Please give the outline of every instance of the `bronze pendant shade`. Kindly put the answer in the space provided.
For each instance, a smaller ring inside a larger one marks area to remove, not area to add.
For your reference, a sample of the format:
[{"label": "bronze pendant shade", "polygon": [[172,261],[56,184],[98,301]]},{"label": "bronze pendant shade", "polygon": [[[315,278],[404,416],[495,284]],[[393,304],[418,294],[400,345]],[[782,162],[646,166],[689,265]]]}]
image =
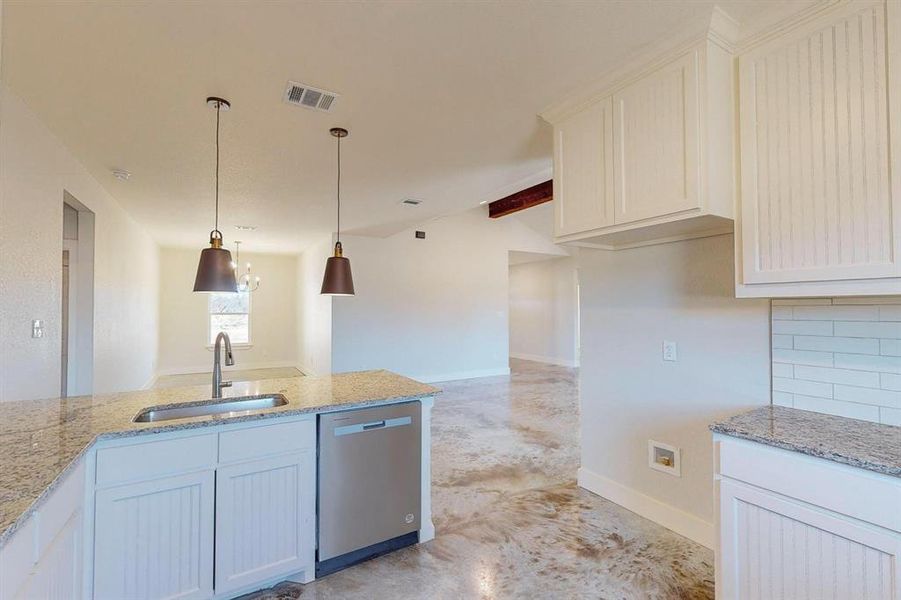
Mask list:
[{"label": "bronze pendant shade", "polygon": [[237,292],[237,284],[230,251],[222,247],[223,239],[218,227],[219,187],[219,116],[221,110],[228,110],[230,106],[229,102],[221,98],[211,97],[206,99],[208,106],[216,109],[216,127],[215,224],[214,229],[210,233],[210,247],[202,250],[195,279],[193,292]]},{"label": "bronze pendant shade", "polygon": [[211,247],[202,250],[195,280],[193,291],[198,292],[237,292],[237,285],[232,264],[232,258],[229,250],[222,248],[222,233],[215,229],[210,235],[210,241]]},{"label": "bronze pendant shade", "polygon": [[335,249],[335,255],[328,258],[325,271],[321,290],[321,294],[340,296],[350,296],[354,295],[354,287],[352,277],[350,261],[345,257],[343,257],[341,243],[337,241]]},{"label": "bronze pendant shade", "polygon": [[341,139],[348,136],[348,130],[341,128],[332,128],[329,133],[337,139],[337,217],[336,242],[333,256],[327,259],[321,290],[321,294],[337,296],[351,296],[355,294],[349,258],[343,257],[343,250],[340,240],[340,145]]}]

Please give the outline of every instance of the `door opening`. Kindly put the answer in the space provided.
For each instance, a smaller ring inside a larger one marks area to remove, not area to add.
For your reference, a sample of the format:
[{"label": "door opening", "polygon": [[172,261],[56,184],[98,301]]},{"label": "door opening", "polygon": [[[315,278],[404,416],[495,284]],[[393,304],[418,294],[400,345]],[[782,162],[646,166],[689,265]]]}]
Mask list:
[{"label": "door opening", "polygon": [[64,191],[63,206],[63,216],[61,313],[60,390],[61,397],[90,394],[93,386],[93,311],[94,249],[94,214],[70,194]]}]

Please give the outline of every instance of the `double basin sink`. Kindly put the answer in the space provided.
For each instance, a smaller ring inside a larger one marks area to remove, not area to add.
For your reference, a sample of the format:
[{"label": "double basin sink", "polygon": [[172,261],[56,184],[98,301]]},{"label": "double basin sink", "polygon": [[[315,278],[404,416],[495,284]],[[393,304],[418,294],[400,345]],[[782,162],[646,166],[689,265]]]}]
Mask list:
[{"label": "double basin sink", "polygon": [[282,406],[288,403],[287,399],[281,394],[264,395],[217,399],[200,402],[193,402],[170,405],[153,406],[142,409],[134,418],[132,422],[147,423],[194,417],[217,415],[225,415],[231,417],[244,415],[252,411]]}]

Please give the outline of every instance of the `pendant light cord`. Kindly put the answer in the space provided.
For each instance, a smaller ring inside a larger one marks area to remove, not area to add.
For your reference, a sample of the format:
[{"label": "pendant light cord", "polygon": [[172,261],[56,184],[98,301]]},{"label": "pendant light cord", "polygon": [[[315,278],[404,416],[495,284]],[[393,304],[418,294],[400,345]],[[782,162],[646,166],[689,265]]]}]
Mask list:
[{"label": "pendant light cord", "polygon": [[216,106],[217,113],[216,128],[216,165],[215,178],[216,182],[215,199],[215,231],[218,231],[219,186],[219,140],[220,118],[221,102],[217,101]]},{"label": "pendant light cord", "polygon": [[341,172],[341,155],[340,148],[341,138],[340,136],[336,139],[338,140],[337,151],[337,237],[337,243],[340,243],[340,194]]}]

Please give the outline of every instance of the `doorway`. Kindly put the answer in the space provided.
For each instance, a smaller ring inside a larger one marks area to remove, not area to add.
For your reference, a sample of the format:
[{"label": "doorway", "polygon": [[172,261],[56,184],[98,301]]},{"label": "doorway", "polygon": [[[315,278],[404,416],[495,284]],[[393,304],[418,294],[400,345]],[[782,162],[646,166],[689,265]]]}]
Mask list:
[{"label": "doorway", "polygon": [[511,358],[572,367],[579,367],[579,290],[575,257],[555,254],[509,251],[509,334]]},{"label": "doorway", "polygon": [[60,397],[90,394],[93,386],[93,318],[94,248],[94,214],[69,193],[64,191],[61,269],[61,296]]}]

